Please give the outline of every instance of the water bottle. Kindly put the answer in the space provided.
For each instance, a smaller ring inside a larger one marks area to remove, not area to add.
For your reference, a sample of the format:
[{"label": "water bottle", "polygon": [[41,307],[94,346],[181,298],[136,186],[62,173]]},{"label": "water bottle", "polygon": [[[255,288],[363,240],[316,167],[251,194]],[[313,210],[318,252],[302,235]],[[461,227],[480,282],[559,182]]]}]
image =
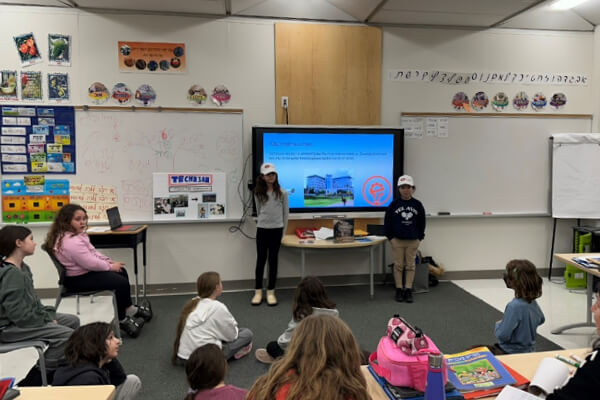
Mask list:
[{"label": "water bottle", "polygon": [[425,400],[446,400],[444,377],[443,372],[443,354],[434,354],[430,353],[428,356],[428,369],[426,385],[425,396],[424,395]]}]

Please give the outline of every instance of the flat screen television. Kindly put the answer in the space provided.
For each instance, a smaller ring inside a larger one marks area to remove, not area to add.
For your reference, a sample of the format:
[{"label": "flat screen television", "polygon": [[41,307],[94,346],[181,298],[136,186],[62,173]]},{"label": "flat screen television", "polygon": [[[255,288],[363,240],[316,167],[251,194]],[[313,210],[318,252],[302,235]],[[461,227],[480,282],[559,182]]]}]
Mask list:
[{"label": "flat screen television", "polygon": [[272,162],[277,169],[280,186],[288,191],[290,214],[310,214],[319,216],[359,214],[384,211],[397,194],[396,181],[403,174],[404,142],[403,130],[399,128],[381,127],[365,127],[297,126],[284,125],[280,126],[254,126],[252,133],[253,171],[254,183],[259,175],[261,163]]}]

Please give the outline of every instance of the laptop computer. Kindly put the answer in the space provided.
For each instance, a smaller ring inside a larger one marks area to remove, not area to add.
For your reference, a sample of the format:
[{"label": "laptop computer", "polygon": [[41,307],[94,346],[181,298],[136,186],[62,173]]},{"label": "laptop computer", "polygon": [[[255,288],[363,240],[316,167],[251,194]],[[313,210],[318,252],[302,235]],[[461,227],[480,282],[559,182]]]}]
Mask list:
[{"label": "laptop computer", "polygon": [[110,227],[112,231],[133,231],[137,230],[142,227],[140,225],[136,226],[132,225],[123,225],[118,208],[117,206],[110,208],[106,209],[106,211]]}]

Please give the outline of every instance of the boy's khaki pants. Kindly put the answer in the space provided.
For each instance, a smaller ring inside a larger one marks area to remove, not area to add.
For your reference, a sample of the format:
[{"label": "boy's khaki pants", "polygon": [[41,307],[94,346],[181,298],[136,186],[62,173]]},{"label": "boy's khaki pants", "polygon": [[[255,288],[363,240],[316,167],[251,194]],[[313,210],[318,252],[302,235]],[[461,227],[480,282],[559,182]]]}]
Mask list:
[{"label": "boy's khaki pants", "polygon": [[[392,251],[394,262],[394,279],[396,288],[412,288],[414,280],[416,267],[415,262],[416,255],[420,242],[419,240],[403,240],[395,238],[392,238],[391,242]],[[403,270],[406,269],[405,281],[403,285],[402,279]]]}]

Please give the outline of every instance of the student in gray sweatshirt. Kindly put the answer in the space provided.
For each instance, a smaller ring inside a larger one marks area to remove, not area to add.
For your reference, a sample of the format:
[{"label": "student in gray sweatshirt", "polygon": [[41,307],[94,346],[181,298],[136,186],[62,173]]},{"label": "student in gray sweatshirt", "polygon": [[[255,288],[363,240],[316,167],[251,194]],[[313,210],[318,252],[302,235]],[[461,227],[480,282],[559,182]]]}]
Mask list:
[{"label": "student in gray sweatshirt", "polygon": [[287,225],[289,210],[288,193],[279,186],[277,171],[272,163],[265,163],[261,166],[254,193],[254,198],[257,211],[257,229],[256,238],[257,258],[255,274],[255,293],[251,301],[251,305],[260,305],[263,299],[263,280],[265,264],[268,258],[269,266],[269,272],[267,292],[267,305],[272,306],[277,305],[275,291],[278,263],[278,254],[284,232]]}]

